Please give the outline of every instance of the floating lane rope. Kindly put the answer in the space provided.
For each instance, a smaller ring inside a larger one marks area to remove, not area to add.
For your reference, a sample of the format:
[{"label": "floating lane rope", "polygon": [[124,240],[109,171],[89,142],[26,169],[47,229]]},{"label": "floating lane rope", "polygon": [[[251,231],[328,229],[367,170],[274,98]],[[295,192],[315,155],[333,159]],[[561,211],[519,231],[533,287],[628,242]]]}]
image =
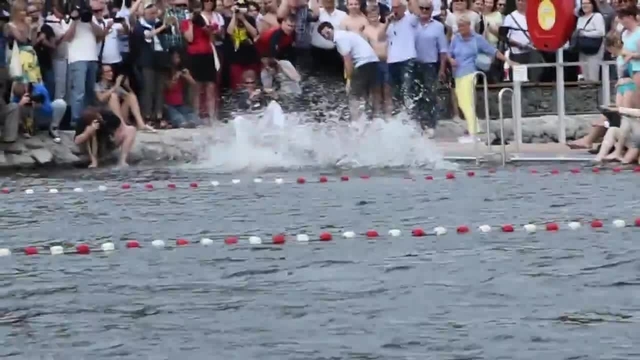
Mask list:
[{"label": "floating lane rope", "polygon": [[[16,188],[4,187],[0,188],[0,194],[22,193],[27,195],[31,195],[44,192],[52,194],[66,193],[101,192],[117,190],[127,191],[132,190],[143,190],[150,191],[162,189],[172,190],[185,189],[197,189],[201,187],[202,183],[197,182],[183,183],[179,184],[171,182],[161,184],[149,182],[150,183],[123,183],[118,186],[109,187],[102,185],[92,189],[79,187],[45,188],[38,189],[32,188]],[[328,177],[324,175],[312,180],[304,177],[299,177],[295,179],[276,178],[268,180],[260,177],[252,180],[253,184],[297,184],[302,185],[311,183],[316,184],[324,184],[334,182],[348,182],[352,180],[349,176],[345,175],[335,178]],[[432,175],[424,175],[423,178],[428,182],[440,180],[445,180],[452,181],[463,176],[467,178],[488,177],[496,173],[496,169],[490,169],[486,170],[482,170],[482,174],[478,175],[476,171],[467,171],[462,173],[448,172],[443,175],[436,176]],[[624,172],[640,173],[640,165],[632,169],[624,169],[620,167],[615,167],[610,169],[595,167],[590,169],[590,173],[599,174],[607,171],[612,174]],[[232,179],[224,182],[215,180],[210,181],[208,185],[215,188],[227,185],[235,185],[247,183],[239,179]],[[545,172],[541,172],[536,169],[532,168],[528,172],[533,175],[558,175],[562,173],[557,169],[552,169]],[[583,173],[583,169],[577,168],[570,168],[567,173],[572,174],[579,174]],[[408,176],[403,179],[415,182],[422,177]],[[369,180],[372,176],[365,174],[356,177],[362,180]]]},{"label": "floating lane rope", "polygon": [[418,238],[431,236],[440,238],[450,235],[463,235],[473,233],[479,233],[484,234],[493,232],[504,233],[528,233],[545,232],[576,231],[582,228],[590,228],[594,231],[600,231],[604,229],[640,228],[640,217],[629,223],[622,219],[614,219],[607,227],[602,220],[596,219],[589,221],[573,221],[566,223],[550,222],[534,224],[530,223],[519,225],[510,224],[496,225],[483,224],[477,227],[475,231],[470,226],[464,225],[457,226],[454,231],[442,226],[437,226],[430,230],[426,230],[420,227],[416,227],[406,232],[396,228],[389,229],[386,233],[379,233],[375,228],[359,232],[347,230],[337,234],[327,231],[315,235],[304,233],[289,235],[282,233],[276,233],[268,239],[264,239],[257,235],[230,236],[216,240],[209,238],[203,238],[199,241],[193,242],[185,238],[179,238],[172,242],[159,239],[155,239],[148,243],[142,243],[137,240],[130,240],[118,243],[118,247],[114,242],[103,242],[98,248],[92,247],[84,242],[71,247],[64,247],[59,245],[47,246],[29,246],[22,248],[0,248],[0,257],[5,257],[13,255],[64,255],[68,254],[87,255],[93,253],[109,253],[121,249],[136,249],[148,247],[158,249],[200,246],[208,247],[217,244],[223,244],[231,246],[242,245],[256,246],[261,245],[283,245],[290,242],[301,243],[319,242],[324,243],[334,241],[334,236],[346,239],[352,239],[359,238],[371,240],[400,237],[404,235]]}]

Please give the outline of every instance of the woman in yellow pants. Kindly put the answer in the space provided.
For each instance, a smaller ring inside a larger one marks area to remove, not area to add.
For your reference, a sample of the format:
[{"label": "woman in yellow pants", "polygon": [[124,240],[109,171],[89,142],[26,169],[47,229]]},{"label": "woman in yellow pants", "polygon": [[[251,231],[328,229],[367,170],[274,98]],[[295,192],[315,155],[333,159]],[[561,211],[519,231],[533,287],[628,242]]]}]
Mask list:
[{"label": "woman in yellow pants", "polygon": [[458,33],[454,35],[451,41],[449,52],[449,61],[453,69],[453,74],[456,88],[455,92],[458,100],[458,104],[463,113],[467,123],[468,136],[459,137],[459,142],[466,143],[476,142],[477,126],[475,107],[475,74],[478,70],[476,65],[476,61],[486,59],[477,57],[482,54],[489,57],[488,61],[492,60],[494,57],[513,65],[507,58],[494,47],[481,35],[473,32],[469,18],[465,14],[457,19]]}]

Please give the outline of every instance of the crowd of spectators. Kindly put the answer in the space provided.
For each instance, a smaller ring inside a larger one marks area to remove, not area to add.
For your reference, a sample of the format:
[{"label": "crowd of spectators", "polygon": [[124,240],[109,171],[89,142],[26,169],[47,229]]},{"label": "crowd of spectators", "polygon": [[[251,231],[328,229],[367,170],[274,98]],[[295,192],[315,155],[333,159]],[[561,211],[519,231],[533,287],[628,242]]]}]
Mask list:
[{"label": "crowd of spectators", "polygon": [[[56,142],[60,142],[59,129],[67,125],[77,131],[76,143],[85,145],[92,156],[91,166],[97,166],[98,149],[105,145],[121,147],[121,165],[126,165],[127,153],[138,131],[210,125],[219,119],[222,93],[233,93],[234,108],[248,110],[262,107],[267,100],[300,95],[300,73],[311,69],[332,76],[348,75],[355,65],[351,61],[354,49],[322,31],[330,27],[338,33],[354,33],[363,39],[379,64],[366,91],[374,112],[386,118],[396,111],[407,111],[419,122],[428,137],[433,137],[441,107],[450,105],[457,121],[463,116],[467,122],[469,135],[460,141],[473,141],[477,131],[474,102],[474,72],[484,71],[492,83],[505,80],[504,64],[540,62],[540,53],[533,48],[525,20],[526,0],[516,0],[516,10],[506,13],[506,0],[453,0],[448,4],[443,0],[338,0],[244,0],[80,0],[72,1],[15,0],[0,18],[4,25],[0,40],[0,83],[7,88],[9,104],[3,108],[2,142],[14,143],[20,135],[30,137],[36,129],[45,129]],[[597,77],[597,64],[605,55],[603,37],[608,28],[622,24],[613,22],[609,4],[585,0],[581,4],[575,38],[569,45],[589,64],[582,70],[586,77]],[[442,88],[451,89],[452,104],[445,104],[437,97]]]}]

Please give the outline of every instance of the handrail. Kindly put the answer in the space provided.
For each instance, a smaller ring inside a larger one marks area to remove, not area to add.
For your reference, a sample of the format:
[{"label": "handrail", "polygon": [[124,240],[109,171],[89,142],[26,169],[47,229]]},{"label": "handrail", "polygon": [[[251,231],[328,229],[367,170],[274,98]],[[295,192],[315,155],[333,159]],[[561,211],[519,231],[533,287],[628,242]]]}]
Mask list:
[{"label": "handrail", "polygon": [[[514,120],[516,115],[515,110],[514,96],[514,92],[512,88],[504,88],[498,93],[499,109],[499,113],[500,133],[501,139],[502,161],[503,168],[506,164],[506,159],[507,155],[506,151],[505,130],[505,125],[503,113],[503,96],[507,91],[511,92],[512,117],[512,121],[514,130],[514,136],[516,133],[517,121]],[[516,140],[516,149],[519,153],[519,145]]]},{"label": "handrail", "polygon": [[[481,76],[483,80],[484,100],[484,105],[486,125],[487,142],[487,146],[490,152],[491,150],[491,141],[489,107],[488,90],[488,86],[487,77],[485,73],[477,70],[474,74],[474,112],[475,110],[475,83],[477,76]],[[478,127],[479,123],[476,116],[476,122],[477,130],[479,130]],[[477,146],[477,138],[474,142],[475,146]],[[477,151],[477,147],[475,150]]]},{"label": "handrail", "polygon": [[[585,66],[589,64],[586,62],[557,62],[555,63],[542,63],[524,64],[520,64],[525,66],[528,68],[542,68],[562,66],[562,67],[573,66]],[[606,65],[617,65],[616,61],[603,61],[598,63],[599,66]]]}]

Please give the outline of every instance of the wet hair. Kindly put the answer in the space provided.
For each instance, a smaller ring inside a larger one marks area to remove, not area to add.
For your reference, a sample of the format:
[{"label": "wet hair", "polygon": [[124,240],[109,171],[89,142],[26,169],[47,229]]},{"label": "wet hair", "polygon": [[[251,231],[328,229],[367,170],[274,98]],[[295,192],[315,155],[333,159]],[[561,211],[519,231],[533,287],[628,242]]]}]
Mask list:
[{"label": "wet hair", "polygon": [[85,108],[82,113],[80,118],[84,123],[88,125],[92,123],[95,120],[99,120],[101,117],[98,108],[92,106],[88,106],[90,107]]},{"label": "wet hair", "polygon": [[619,10],[618,10],[617,14],[618,18],[631,17],[636,17],[638,12],[636,7],[626,7]]},{"label": "wet hair", "polygon": [[333,25],[329,22],[325,21],[326,22],[323,22],[318,26],[317,31],[321,35],[324,30],[324,29],[328,28],[333,30],[334,29]]},{"label": "wet hair", "polygon": [[609,32],[605,38],[605,47],[608,48],[613,48],[617,49],[622,48],[623,44],[622,41],[621,36],[619,33],[615,32]]}]

